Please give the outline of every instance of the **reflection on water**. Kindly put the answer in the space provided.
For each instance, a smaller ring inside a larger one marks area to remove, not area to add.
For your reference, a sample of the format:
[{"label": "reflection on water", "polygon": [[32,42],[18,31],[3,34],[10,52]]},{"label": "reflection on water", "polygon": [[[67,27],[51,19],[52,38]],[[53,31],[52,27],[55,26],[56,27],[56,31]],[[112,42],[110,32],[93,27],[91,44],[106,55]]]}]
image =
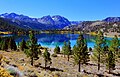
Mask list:
[{"label": "reflection on water", "polygon": [[[42,44],[40,45],[51,48],[57,46],[55,45],[59,45],[61,48],[63,45],[64,41],[68,42],[66,41],[70,40],[72,48],[76,43],[76,39],[77,39],[79,35],[77,34],[48,34],[42,33],[44,34],[40,34],[36,35],[36,37],[38,40],[38,44]],[[88,47],[92,47],[93,48],[95,44],[93,41],[95,38],[94,36],[86,35],[83,36],[86,38],[86,39]],[[30,38],[27,36],[22,36],[18,38],[17,37],[16,42],[21,42],[23,38],[24,39],[26,40],[26,41]]]},{"label": "reflection on water", "polygon": [[10,37],[14,35],[11,34],[2,34],[4,35],[0,35],[0,37]]}]

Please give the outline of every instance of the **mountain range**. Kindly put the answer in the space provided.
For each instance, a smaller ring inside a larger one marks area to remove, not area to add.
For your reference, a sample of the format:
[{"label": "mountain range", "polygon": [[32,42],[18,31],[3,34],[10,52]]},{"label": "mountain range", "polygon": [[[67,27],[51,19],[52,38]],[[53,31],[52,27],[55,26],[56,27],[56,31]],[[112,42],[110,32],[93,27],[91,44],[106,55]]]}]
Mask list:
[{"label": "mountain range", "polygon": [[[15,13],[9,13],[11,14],[5,13],[3,13],[5,14],[1,14],[0,17],[5,18],[3,19],[7,19],[11,21],[11,23],[15,23],[24,28],[36,29],[40,29],[44,30],[49,29],[62,29],[66,26],[72,25],[71,24],[71,22],[66,18],[59,15],[52,16],[48,15],[49,16],[44,16],[41,18],[30,18],[29,16],[21,15],[23,14],[19,15]],[[76,23],[78,24],[77,21]]]},{"label": "mountain range", "polygon": [[61,29],[65,29],[69,28],[74,29],[78,28],[76,29],[82,28],[82,29],[84,28],[89,29],[90,26],[102,25],[100,24],[104,25],[109,22],[111,23],[116,22],[120,22],[120,17],[109,17],[99,21],[70,21],[66,18],[62,16],[58,15],[50,16],[51,15],[44,16],[40,18],[32,18],[28,16],[22,15],[21,13],[21,15],[14,13],[3,13],[5,14],[0,14],[0,17],[7,21],[9,23],[16,26],[26,29],[42,30],[50,30]]}]

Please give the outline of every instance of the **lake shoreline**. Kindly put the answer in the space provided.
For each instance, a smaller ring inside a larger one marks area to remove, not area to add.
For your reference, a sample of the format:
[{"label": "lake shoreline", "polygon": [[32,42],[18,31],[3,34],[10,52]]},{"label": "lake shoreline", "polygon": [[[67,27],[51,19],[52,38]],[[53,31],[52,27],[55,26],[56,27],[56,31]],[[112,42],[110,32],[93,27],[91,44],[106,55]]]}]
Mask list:
[{"label": "lake shoreline", "polygon": [[[108,33],[104,33],[104,37],[113,38],[116,34],[119,39],[120,37],[120,33],[114,32],[110,32]],[[95,34],[87,33],[85,33],[91,35],[96,36],[98,34],[93,33]]]}]

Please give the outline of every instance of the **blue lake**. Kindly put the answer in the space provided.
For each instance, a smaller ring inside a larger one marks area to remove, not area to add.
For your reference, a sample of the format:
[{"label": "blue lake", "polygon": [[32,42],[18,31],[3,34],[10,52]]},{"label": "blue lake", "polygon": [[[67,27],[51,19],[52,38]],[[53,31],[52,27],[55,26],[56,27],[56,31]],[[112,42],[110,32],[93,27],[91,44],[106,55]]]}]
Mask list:
[{"label": "blue lake", "polygon": [[[41,45],[42,46],[50,48],[53,48],[57,45],[61,47],[63,46],[64,41],[68,42],[66,41],[70,40],[72,48],[76,43],[76,41],[79,35],[80,34],[47,34],[43,33],[41,34],[37,34],[36,37],[38,40],[37,40],[39,45],[40,43]],[[90,36],[92,35],[85,34],[84,37],[85,38],[87,42],[87,46],[93,48],[95,45],[94,40],[95,42],[95,36]],[[27,41],[29,38],[28,34],[27,36],[20,36],[15,39],[15,40],[18,45],[18,41],[20,43],[22,40],[23,39]],[[106,37],[107,40],[111,40],[113,38],[108,38]],[[6,37],[8,36],[12,36],[10,35],[6,35]]]},{"label": "blue lake", "polygon": [[[68,42],[66,41],[70,40],[72,48],[76,43],[76,41],[79,35],[80,34],[48,34],[42,33],[44,34],[40,34],[36,35],[36,38],[39,40],[37,40],[39,45],[40,43],[41,45],[42,46],[50,48],[53,48],[57,45],[61,47],[63,46],[64,41]],[[84,36],[86,39],[88,47],[92,47],[93,48],[95,44],[93,41],[95,38],[95,36],[93,36],[85,34]],[[21,36],[19,37],[14,41],[19,42],[23,41],[21,40],[23,39],[27,41],[29,38],[29,36]]]}]

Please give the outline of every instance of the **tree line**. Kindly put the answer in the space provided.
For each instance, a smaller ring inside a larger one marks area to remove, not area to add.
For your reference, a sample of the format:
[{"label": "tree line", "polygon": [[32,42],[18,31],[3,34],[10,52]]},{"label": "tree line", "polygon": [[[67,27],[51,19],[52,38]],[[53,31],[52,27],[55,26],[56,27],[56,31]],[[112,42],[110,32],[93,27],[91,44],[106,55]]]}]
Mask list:
[{"label": "tree line", "polygon": [[13,50],[16,51],[17,50],[17,46],[13,37],[0,37],[0,50],[9,51]]}]

